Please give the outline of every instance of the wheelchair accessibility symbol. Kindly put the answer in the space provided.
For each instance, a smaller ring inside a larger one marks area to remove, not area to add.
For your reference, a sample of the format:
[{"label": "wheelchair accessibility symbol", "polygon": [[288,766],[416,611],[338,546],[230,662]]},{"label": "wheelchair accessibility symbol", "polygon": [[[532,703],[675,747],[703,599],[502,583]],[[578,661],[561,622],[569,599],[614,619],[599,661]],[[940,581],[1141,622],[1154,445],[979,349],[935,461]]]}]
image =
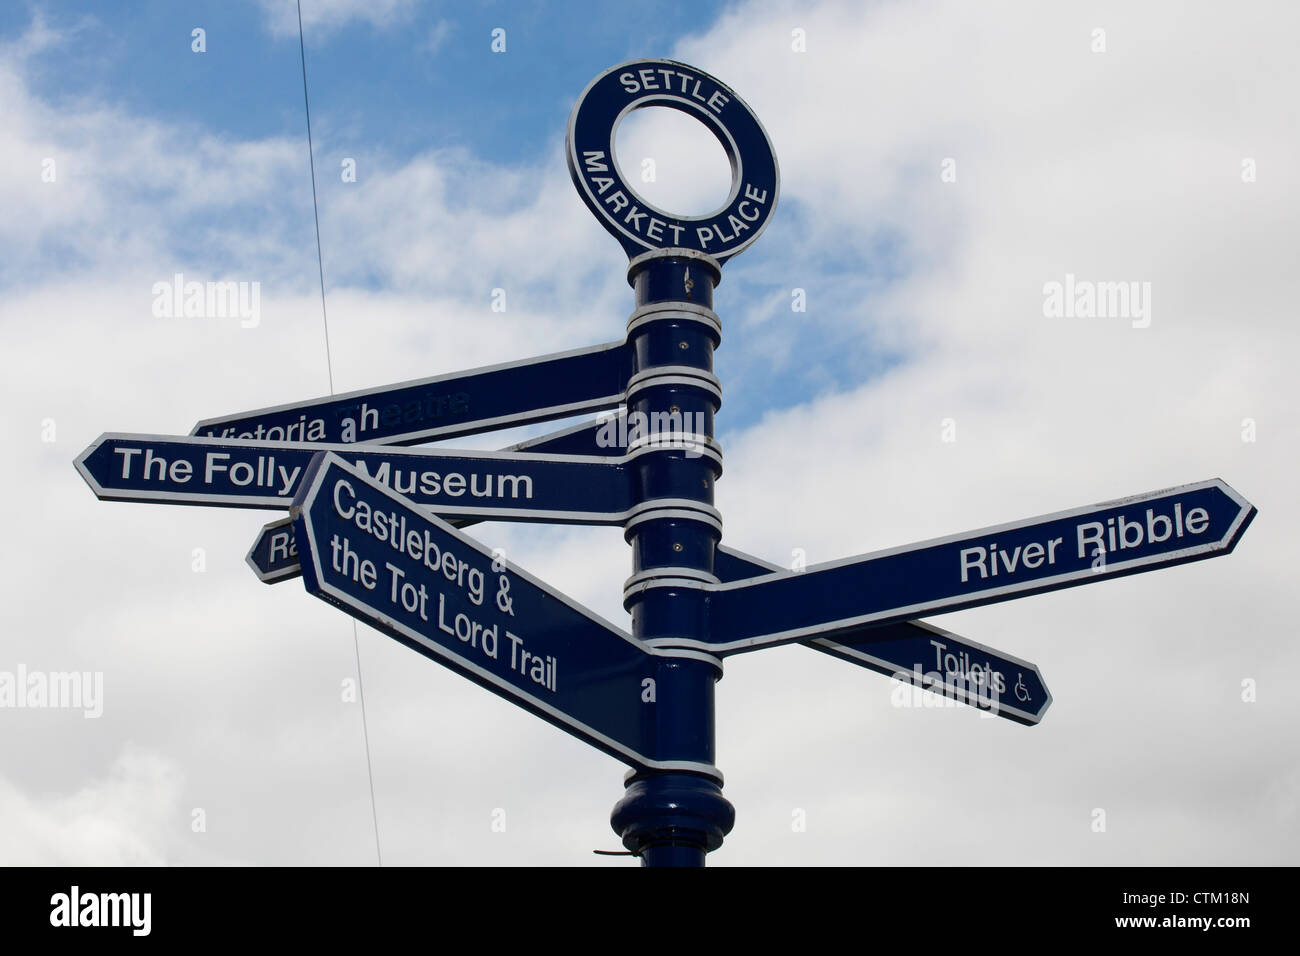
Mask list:
[{"label": "wheelchair accessibility symbol", "polygon": [[1028,689],[1023,683],[1023,677],[1022,673],[1018,673],[1017,680],[1014,690],[1017,700],[1024,702],[1030,701],[1030,694]]}]

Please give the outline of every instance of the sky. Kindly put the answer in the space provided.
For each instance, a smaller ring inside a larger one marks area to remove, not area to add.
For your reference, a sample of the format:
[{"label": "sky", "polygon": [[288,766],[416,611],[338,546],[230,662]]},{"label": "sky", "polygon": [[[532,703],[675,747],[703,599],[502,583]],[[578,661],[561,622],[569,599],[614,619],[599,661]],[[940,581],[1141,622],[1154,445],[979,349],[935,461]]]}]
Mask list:
[{"label": "sky", "polygon": [[[262,585],[243,562],[256,531],[277,513],[98,502],[71,463],[103,431],[185,434],[204,418],[500,362],[618,340],[632,306],[624,254],[576,196],[562,157],[567,114],[590,78],[631,57],[674,57],[712,73],[741,95],[763,121],[781,164],[781,201],[763,237],[726,265],[718,293],[724,543],[782,565],[821,562],[1217,476],[1260,509],[1231,556],[926,619],[1039,666],[1054,702],[1032,728],[956,706],[902,706],[890,679],[794,645],[730,656],[718,692],[718,761],[738,823],[709,865],[1294,864],[1300,857],[1300,659],[1289,601],[1298,554],[1295,226],[1300,217],[1294,6],[1286,3],[775,2],[602,4],[302,0],[323,265],[318,269],[296,6],[283,0],[176,4],[138,0],[109,18],[98,3],[12,3],[0,10],[0,357],[5,373],[0,673],[91,672],[103,682],[97,709],[0,707],[0,862],[29,864],[372,864],[389,864],[630,866],[607,822],[625,770],[614,760],[362,625],[304,593],[299,581]],[[618,625],[631,555],[618,530],[497,523],[478,526],[475,536]],[[700,131],[648,114],[618,141],[625,167],[652,157],[659,175],[646,193],[671,208],[702,210],[726,183],[725,158]],[[258,320],[155,315],[153,285],[174,277],[259,283]],[[1047,290],[1065,282],[1131,282],[1140,295],[1124,315],[1057,315]],[[547,430],[536,427],[449,443],[489,449]],[[361,664],[366,712],[346,693]]]}]

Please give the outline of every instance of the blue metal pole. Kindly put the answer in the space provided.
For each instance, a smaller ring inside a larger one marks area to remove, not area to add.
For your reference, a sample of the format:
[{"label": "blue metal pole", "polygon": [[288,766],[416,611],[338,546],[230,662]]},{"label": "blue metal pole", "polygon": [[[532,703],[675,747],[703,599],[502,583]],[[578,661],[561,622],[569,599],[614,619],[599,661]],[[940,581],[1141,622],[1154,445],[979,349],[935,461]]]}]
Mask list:
[{"label": "blue metal pole", "polygon": [[637,505],[625,525],[625,538],[633,548],[633,574],[625,586],[624,604],[631,614],[633,635],[654,646],[675,651],[659,667],[651,695],[643,695],[649,731],[667,768],[628,774],[625,794],[612,812],[611,823],[626,847],[648,866],[703,866],[706,853],[719,847],[734,823],[734,807],[723,797],[721,773],[674,769],[676,762],[715,768],[714,688],[722,673],[721,661],[702,650],[707,623],[703,584],[713,581],[714,551],[721,535],[720,516],[713,506],[715,482],[721,473],[721,456],[713,440],[713,418],[721,403],[720,386],[712,371],[713,351],[720,342],[720,322],[712,310],[713,290],[722,275],[719,263],[707,255],[684,249],[662,249],[639,256],[629,263],[628,278],[635,291],[636,307],[628,323],[628,338],[633,348],[633,368],[627,391],[628,447],[639,480]]}]

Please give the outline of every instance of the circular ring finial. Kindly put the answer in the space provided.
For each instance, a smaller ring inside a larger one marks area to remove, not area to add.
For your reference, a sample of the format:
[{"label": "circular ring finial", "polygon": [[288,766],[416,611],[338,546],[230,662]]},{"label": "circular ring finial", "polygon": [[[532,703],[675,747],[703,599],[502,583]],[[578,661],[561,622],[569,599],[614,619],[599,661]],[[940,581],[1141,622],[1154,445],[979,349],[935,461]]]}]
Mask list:
[{"label": "circular ring finial", "polygon": [[[731,89],[707,73],[683,63],[661,59],[633,60],[611,68],[592,80],[575,105],[570,118],[566,140],[567,161],[576,189],[593,214],[619,241],[630,258],[658,249],[681,248],[705,254],[722,263],[748,246],[763,231],[775,207],[779,192],[779,172],[776,157],[764,128],[752,110]],[[732,166],[732,183],[727,202],[712,213],[699,217],[676,216],[647,202],[626,182],[615,157],[615,139],[620,122],[633,110],[652,105],[675,108],[700,120],[718,138]]]}]

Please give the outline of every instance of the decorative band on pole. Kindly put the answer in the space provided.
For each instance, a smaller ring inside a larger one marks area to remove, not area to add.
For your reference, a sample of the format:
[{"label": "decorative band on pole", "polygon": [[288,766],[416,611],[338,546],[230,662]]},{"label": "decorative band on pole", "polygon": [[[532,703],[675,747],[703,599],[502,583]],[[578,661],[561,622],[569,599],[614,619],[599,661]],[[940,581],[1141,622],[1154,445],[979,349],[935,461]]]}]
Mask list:
[{"label": "decorative band on pole", "polygon": [[692,366],[674,365],[648,368],[635,374],[629,379],[625,393],[627,401],[632,401],[637,394],[645,389],[670,385],[688,386],[702,389],[709,392],[721,406],[721,384],[718,378],[710,372]]},{"label": "decorative band on pole", "polygon": [[699,323],[710,329],[715,340],[715,346],[720,343],[721,329],[721,320],[711,308],[690,303],[678,301],[663,303],[657,302],[635,309],[628,318],[626,327],[629,335],[649,321],[670,320],[680,323]]},{"label": "decorative band on pole", "polygon": [[697,522],[707,526],[720,537],[724,528],[721,513],[713,506],[687,499],[671,499],[663,498],[644,502],[631,510],[623,525],[625,538],[645,522],[667,520],[681,522]]},{"label": "decorative band on pole", "polygon": [[714,257],[696,250],[682,247],[667,247],[648,251],[630,259],[627,269],[628,284],[634,284],[635,275],[650,262],[666,258],[685,259],[698,262],[710,269],[714,277],[713,282],[714,287],[721,283],[722,275],[722,264]]},{"label": "decorative band on pole", "polygon": [[624,595],[640,586],[651,582],[666,581],[674,582],[688,581],[706,584],[718,584],[721,580],[714,574],[694,568],[682,566],[661,566],[632,574],[624,583]]},{"label": "decorative band on pole", "polygon": [[626,450],[626,458],[631,459],[646,452],[671,451],[679,451],[686,449],[697,456],[708,455],[716,462],[720,476],[722,465],[722,445],[714,437],[701,433],[666,431],[629,439]]}]

